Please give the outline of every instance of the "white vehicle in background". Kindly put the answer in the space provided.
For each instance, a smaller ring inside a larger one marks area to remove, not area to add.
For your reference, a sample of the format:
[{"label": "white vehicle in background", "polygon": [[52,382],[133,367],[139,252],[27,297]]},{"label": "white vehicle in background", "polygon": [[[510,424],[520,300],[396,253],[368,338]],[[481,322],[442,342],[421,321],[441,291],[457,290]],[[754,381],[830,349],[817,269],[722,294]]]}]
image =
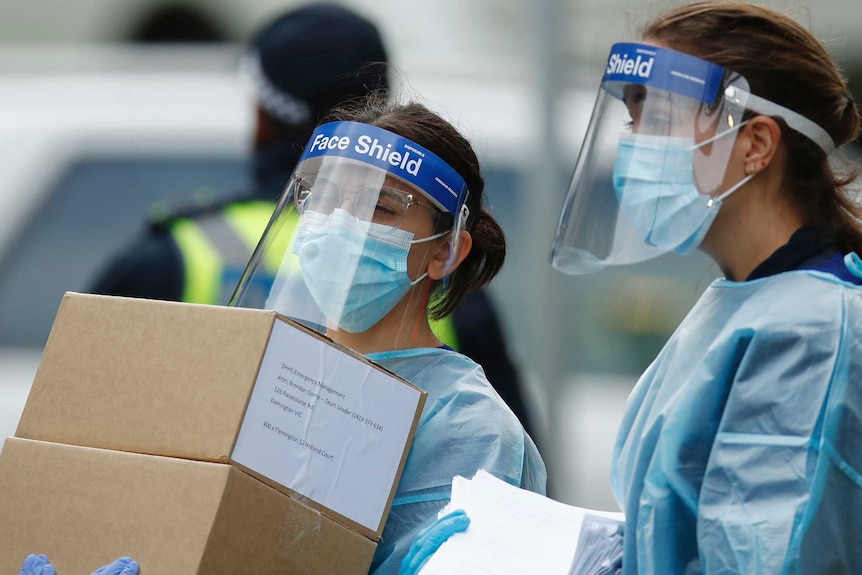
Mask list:
[{"label": "white vehicle in background", "polygon": [[73,52],[0,52],[0,237],[0,437],[13,434],[61,298],[65,291],[86,291],[93,276],[111,254],[140,231],[151,211],[235,191],[242,186],[250,116],[250,96],[234,68],[235,54],[223,50],[201,54],[184,51],[126,51],[114,49]]}]

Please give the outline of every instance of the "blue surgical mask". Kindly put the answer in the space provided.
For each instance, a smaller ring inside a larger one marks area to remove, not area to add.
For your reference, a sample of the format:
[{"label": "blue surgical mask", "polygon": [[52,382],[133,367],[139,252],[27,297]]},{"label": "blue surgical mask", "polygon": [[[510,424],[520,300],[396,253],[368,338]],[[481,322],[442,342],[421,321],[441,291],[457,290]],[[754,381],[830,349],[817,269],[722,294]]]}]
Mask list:
[{"label": "blue surgical mask", "polygon": [[692,138],[654,136],[639,134],[623,134],[620,138],[613,176],[613,185],[620,203],[620,210],[626,220],[648,245],[682,254],[689,253],[700,245],[716,216],[723,200],[753,177],[749,175],[716,198],[700,194],[694,180],[693,163],[695,150],[740,128],[744,123],[696,145]]},{"label": "blue surgical mask", "polygon": [[407,273],[407,258],[411,245],[432,240],[442,236],[446,232],[414,241],[412,233],[400,229],[382,232],[376,224],[361,224],[348,211],[337,209],[328,217],[311,218],[299,228],[293,249],[299,256],[303,279],[313,299],[324,315],[341,329],[353,333],[365,331],[380,321],[406,294],[415,285],[427,276],[426,272],[411,282]]}]

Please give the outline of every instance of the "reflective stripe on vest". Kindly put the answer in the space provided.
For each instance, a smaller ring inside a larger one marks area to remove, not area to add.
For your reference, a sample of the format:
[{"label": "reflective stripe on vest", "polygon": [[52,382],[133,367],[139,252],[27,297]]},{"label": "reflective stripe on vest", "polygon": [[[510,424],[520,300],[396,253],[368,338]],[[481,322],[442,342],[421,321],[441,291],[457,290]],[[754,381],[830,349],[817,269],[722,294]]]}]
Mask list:
[{"label": "reflective stripe on vest", "polygon": [[[181,219],[172,225],[171,232],[182,254],[184,269],[184,284],[182,301],[211,304],[226,304],[234,289],[274,211],[275,204],[270,202],[249,202],[229,206],[220,212],[203,215],[197,218]],[[270,250],[264,265],[274,278],[279,267],[282,250]],[[292,229],[296,220],[293,210],[285,221]]]},{"label": "reflective stripe on vest", "polygon": [[435,335],[445,344],[456,350],[459,349],[457,334],[455,330],[454,322],[451,315],[449,315],[439,320],[429,319],[430,326]]}]

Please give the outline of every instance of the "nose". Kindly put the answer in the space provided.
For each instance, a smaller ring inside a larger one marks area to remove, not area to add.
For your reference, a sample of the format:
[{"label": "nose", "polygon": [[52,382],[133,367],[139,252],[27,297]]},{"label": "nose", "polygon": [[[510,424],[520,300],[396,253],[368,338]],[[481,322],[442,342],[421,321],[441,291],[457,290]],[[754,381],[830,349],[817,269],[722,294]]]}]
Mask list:
[{"label": "nose", "polygon": [[339,207],[350,213],[355,216],[357,215],[355,212],[355,204],[353,196],[344,196],[341,203]]}]

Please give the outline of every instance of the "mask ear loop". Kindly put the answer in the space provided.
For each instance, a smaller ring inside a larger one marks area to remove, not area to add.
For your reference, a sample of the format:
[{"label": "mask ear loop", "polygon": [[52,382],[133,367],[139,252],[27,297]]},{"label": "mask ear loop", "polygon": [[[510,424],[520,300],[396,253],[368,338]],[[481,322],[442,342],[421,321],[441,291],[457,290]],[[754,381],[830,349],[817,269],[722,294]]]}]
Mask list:
[{"label": "mask ear loop", "polygon": [[720,206],[722,201],[734,192],[736,191],[752,179],[757,174],[749,174],[733,186],[718,196],[716,197],[710,197],[707,203],[707,207],[711,208],[715,206]]},{"label": "mask ear loop", "polygon": [[[755,174],[749,174],[736,184],[721,194],[717,197],[710,197],[707,202],[707,207],[712,208],[715,206],[720,206],[722,201],[753,178]],[[696,150],[717,140],[742,128],[750,120],[744,120],[738,124],[722,132],[695,144],[691,150]]]}]

